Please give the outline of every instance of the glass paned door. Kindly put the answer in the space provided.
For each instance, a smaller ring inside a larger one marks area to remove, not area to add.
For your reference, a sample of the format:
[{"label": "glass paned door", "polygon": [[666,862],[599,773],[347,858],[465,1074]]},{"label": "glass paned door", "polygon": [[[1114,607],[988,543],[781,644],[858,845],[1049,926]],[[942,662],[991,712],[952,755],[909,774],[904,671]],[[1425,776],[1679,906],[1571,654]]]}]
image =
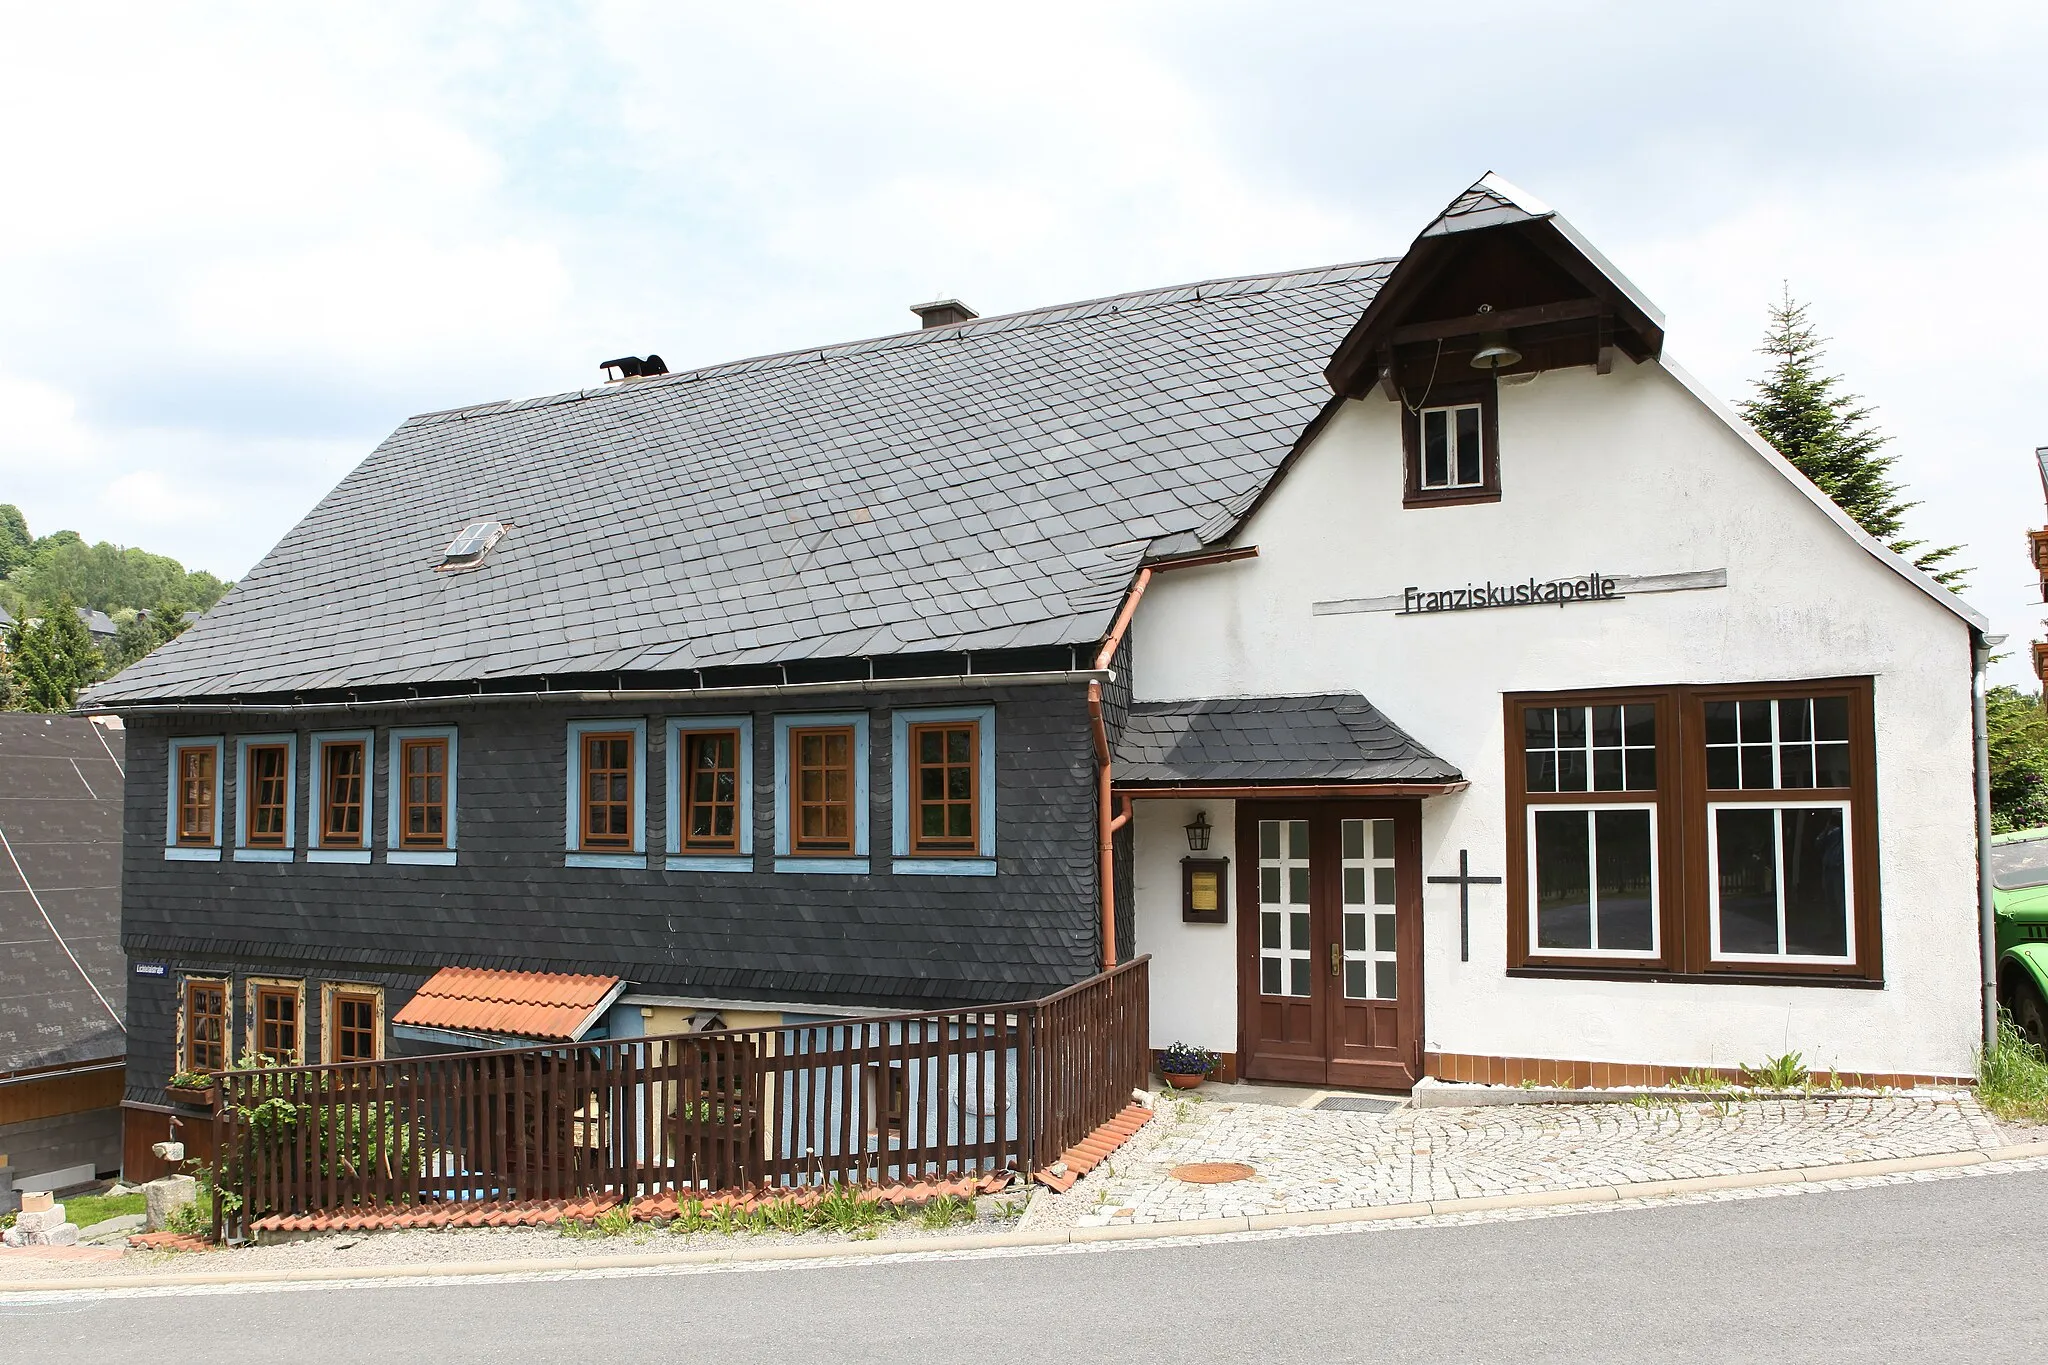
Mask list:
[{"label": "glass paned door", "polygon": [[1308,820],[1262,820],[1257,823],[1259,852],[1260,990],[1263,995],[1308,998],[1313,992],[1312,882],[1310,824]]},{"label": "glass paned door", "polygon": [[1239,885],[1246,914],[1240,919],[1240,1073],[1250,1078],[1332,1085],[1407,1087],[1420,1071],[1420,888],[1419,801],[1323,801],[1244,803],[1237,812]]},{"label": "glass paned door", "polygon": [[1394,820],[1384,819],[1346,819],[1341,822],[1343,922],[1343,994],[1346,999],[1391,1001],[1399,998],[1398,934]]}]

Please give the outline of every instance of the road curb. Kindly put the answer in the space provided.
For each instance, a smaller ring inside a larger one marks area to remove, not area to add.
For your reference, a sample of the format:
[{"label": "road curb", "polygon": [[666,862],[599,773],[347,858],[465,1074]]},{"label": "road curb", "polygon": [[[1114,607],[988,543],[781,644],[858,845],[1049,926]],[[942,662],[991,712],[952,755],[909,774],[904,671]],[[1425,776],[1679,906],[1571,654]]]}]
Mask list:
[{"label": "road curb", "polygon": [[1894,1175],[2048,1157],[2048,1142],[1975,1150],[1713,1176],[1600,1185],[1506,1195],[1466,1197],[1399,1204],[1206,1219],[834,1244],[829,1246],[779,1245],[623,1255],[421,1264],[0,1281],[0,1294],[471,1277],[779,1262],[829,1263],[842,1260],[936,1252],[1098,1244],[1379,1222],[1509,1209],[1560,1207]]}]

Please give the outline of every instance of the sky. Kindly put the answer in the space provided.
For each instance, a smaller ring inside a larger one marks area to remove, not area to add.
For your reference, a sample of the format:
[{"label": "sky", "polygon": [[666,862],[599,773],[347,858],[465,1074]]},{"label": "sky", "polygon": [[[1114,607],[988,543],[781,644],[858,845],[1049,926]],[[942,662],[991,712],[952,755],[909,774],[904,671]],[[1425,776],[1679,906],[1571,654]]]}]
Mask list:
[{"label": "sky", "polygon": [[658,351],[673,368],[910,329],[909,303],[957,295],[985,315],[1183,281],[1397,254],[1457,191],[1493,169],[1562,211],[1668,314],[1667,354],[1732,401],[1749,391],[1768,305],[1788,284],[1830,341],[1829,365],[1875,407],[1916,507],[1907,527],[1932,543],[1963,543],[1970,598],[2013,643],[1997,680],[2030,683],[2023,647],[2045,615],[2022,532],[2048,520],[2032,451],[2046,445],[2048,225],[2048,7],[2024,4],[1752,3],[1168,4],[638,4],[56,5],[0,0],[0,488],[39,534],[65,527],[237,578],[408,414],[592,384],[601,358]]}]

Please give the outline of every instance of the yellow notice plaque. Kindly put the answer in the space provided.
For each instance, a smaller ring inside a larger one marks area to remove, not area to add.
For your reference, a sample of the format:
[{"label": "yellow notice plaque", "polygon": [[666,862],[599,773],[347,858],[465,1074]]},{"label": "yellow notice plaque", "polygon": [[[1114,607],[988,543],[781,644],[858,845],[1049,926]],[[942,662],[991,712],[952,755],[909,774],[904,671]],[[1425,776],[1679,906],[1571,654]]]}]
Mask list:
[{"label": "yellow notice plaque", "polygon": [[1219,907],[1219,875],[1215,871],[1203,870],[1192,872],[1190,880],[1190,902],[1188,908],[1197,911],[1216,911]]}]

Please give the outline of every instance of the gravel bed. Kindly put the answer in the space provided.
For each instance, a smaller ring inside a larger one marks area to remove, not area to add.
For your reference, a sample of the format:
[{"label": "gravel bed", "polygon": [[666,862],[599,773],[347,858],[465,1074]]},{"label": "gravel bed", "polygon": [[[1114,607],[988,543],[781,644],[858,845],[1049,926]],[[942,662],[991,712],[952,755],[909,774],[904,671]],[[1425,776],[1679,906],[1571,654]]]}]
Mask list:
[{"label": "gravel bed", "polygon": [[0,1282],[39,1279],[319,1270],[417,1265],[424,1268],[466,1262],[593,1258],[797,1245],[824,1248],[865,1241],[911,1241],[1013,1231],[1019,1220],[999,1215],[995,1206],[1023,1199],[1021,1191],[977,1198],[975,1220],[927,1230],[916,1216],[876,1225],[876,1237],[864,1239],[833,1231],[677,1234],[643,1223],[615,1237],[571,1237],[552,1227],[415,1229],[322,1234],[300,1241],[199,1253],[174,1253],[132,1250],[118,1259],[85,1261],[37,1257],[31,1252],[0,1252]]}]

